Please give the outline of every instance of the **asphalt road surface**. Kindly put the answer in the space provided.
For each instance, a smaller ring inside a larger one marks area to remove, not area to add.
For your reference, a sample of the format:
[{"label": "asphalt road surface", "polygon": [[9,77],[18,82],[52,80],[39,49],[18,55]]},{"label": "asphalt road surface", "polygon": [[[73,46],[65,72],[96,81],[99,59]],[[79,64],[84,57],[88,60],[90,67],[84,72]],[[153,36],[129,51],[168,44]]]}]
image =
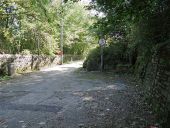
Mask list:
[{"label": "asphalt road surface", "polygon": [[87,72],[78,69],[82,66],[82,62],[75,62],[75,63],[58,66],[52,68],[44,69],[38,72],[23,74],[25,75],[18,76],[10,80],[1,82],[0,85],[0,128],[146,128],[150,125],[152,125],[152,119],[151,112],[149,112],[144,104],[140,102],[139,94],[136,93],[135,88],[128,85],[125,80],[121,78],[117,75],[111,75],[111,73]]}]

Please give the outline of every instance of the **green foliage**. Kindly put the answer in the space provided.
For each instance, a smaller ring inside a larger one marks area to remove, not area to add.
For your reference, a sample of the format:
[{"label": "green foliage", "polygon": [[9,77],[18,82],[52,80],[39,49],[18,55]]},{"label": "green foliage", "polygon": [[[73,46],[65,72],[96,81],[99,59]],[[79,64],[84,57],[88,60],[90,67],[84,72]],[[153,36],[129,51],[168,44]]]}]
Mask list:
[{"label": "green foliage", "polygon": [[0,76],[0,81],[3,81],[11,79],[9,76]]},{"label": "green foliage", "polygon": [[[120,65],[127,65],[131,64],[129,62],[129,57],[128,48],[127,48],[125,43],[116,43],[114,44],[110,44],[109,46],[105,47],[103,52],[104,60],[104,65],[105,69],[117,69],[118,65],[120,68]],[[100,68],[100,47],[96,47],[98,48],[93,49],[89,54],[84,63],[83,67],[87,69],[88,70],[99,70]]]},{"label": "green foliage", "polygon": [[64,10],[68,13],[64,13],[64,53],[66,54],[83,55],[87,54],[88,51],[90,47],[89,46],[91,43],[96,42],[96,39],[89,29],[94,21],[88,13],[87,9],[86,11],[84,7],[84,6],[79,3],[74,3],[70,1],[64,6],[68,6]]},{"label": "green foliage", "polygon": [[[6,53],[21,53],[24,49],[28,49],[34,54],[41,54],[54,55],[60,48],[60,44],[61,20],[63,17],[64,25],[64,45],[68,46],[67,50],[72,44],[76,44],[81,43],[82,45],[75,45],[74,51],[79,46],[81,50],[73,52],[79,54],[84,54],[87,49],[88,45],[86,42],[90,43],[94,41],[93,35],[88,37],[89,33],[89,27],[93,22],[85,9],[83,5],[78,2],[76,3],[71,1],[67,1],[62,7],[60,1],[56,0],[50,1],[52,0],[11,0],[5,1],[7,0],[2,0],[0,3],[0,50]],[[92,39],[91,41],[87,41],[88,39]],[[85,48],[82,48],[83,45]]]},{"label": "green foliage", "polygon": [[[114,56],[118,53],[119,55],[119,49],[124,56],[128,55],[130,64],[134,67],[136,75],[143,79],[147,78],[145,77],[147,68],[148,70],[148,65],[152,60],[154,53],[161,56],[161,52],[160,47],[164,46],[168,44],[170,39],[170,1],[168,0],[93,0],[92,4],[89,8],[95,9],[99,12],[103,13],[102,17],[98,16],[96,24],[93,25],[93,27],[96,31],[96,34],[105,36],[106,40],[107,40],[108,44],[114,44],[115,40],[122,45],[126,42],[127,51],[123,51],[121,47],[112,47],[112,45],[109,45],[110,49],[111,49],[107,56],[109,58],[106,60],[114,60]],[[154,101],[154,97],[150,97],[153,104],[157,104],[153,109],[158,115],[162,112],[159,101],[155,100]],[[98,56],[90,55],[91,59],[87,58],[86,63],[88,60],[92,60],[91,62],[96,60]],[[166,118],[162,118],[157,121],[162,124],[166,124]],[[164,106],[163,111],[167,112],[167,108]],[[122,60],[117,63],[122,63]],[[116,61],[120,59],[116,58]],[[111,61],[110,63],[115,63]],[[154,88],[150,90],[151,92]],[[108,63],[110,62],[105,62]]]},{"label": "green foliage", "polygon": [[31,53],[28,49],[24,49],[21,53],[21,55],[31,55]]},{"label": "green foliage", "polygon": [[89,71],[92,71],[99,70],[100,66],[99,67],[100,63],[100,48],[98,47],[90,51],[86,59],[83,64],[83,68],[85,68]]},{"label": "green foliage", "polygon": [[[100,0],[94,0],[90,8],[96,9],[98,12],[102,12],[103,16],[102,17],[98,16],[97,18],[97,22],[92,27],[96,30],[96,34],[100,35],[104,35],[108,43],[111,44],[115,43],[115,41],[122,42],[126,42],[127,46],[129,49],[128,53],[132,59],[136,56],[137,61],[136,61],[132,63],[136,69],[137,70],[139,69],[138,73],[142,72],[143,68],[146,68],[147,66],[148,61],[151,59],[152,55],[155,51],[157,44],[160,44],[166,42],[170,37],[169,38],[170,30],[170,26],[169,22],[170,16],[169,10],[170,12],[170,2],[167,0],[152,0],[150,1],[146,0],[142,1],[136,0],[127,1],[121,0],[108,1]],[[114,52],[114,50],[116,54],[115,48],[112,53],[111,51],[110,54],[110,59],[112,59],[112,55]]]},{"label": "green foliage", "polygon": [[64,45],[64,52],[65,54],[80,55],[85,55],[83,56],[87,55],[87,53],[89,50],[89,45],[90,44],[81,42],[79,43],[74,43],[71,45]]}]

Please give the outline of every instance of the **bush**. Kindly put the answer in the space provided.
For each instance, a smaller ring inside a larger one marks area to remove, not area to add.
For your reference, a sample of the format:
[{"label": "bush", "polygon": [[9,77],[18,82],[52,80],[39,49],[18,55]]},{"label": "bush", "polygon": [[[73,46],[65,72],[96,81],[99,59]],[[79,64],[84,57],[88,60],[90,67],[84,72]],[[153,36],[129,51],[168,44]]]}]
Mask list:
[{"label": "bush", "polygon": [[[129,63],[129,61],[128,48],[127,48],[125,43],[116,43],[104,48],[103,55],[104,53],[104,65],[105,69],[115,69],[119,66],[116,65],[128,65]],[[98,48],[93,49],[88,55],[85,61],[84,62],[83,67],[85,68],[89,71],[95,70],[99,70],[100,68],[100,60],[101,62],[100,55],[100,47],[96,47]]]},{"label": "bush", "polygon": [[86,59],[83,64],[83,68],[86,68],[88,71],[97,70],[100,68],[100,48],[98,47],[90,51],[90,53],[89,53],[87,58]]},{"label": "bush", "polygon": [[26,49],[24,49],[21,53],[21,55],[31,55],[31,54],[30,50]]},{"label": "bush", "polygon": [[89,50],[89,44],[87,43],[80,42],[78,43],[74,43],[70,45],[64,45],[64,53],[67,54],[78,55],[82,55],[82,56],[86,55]]}]

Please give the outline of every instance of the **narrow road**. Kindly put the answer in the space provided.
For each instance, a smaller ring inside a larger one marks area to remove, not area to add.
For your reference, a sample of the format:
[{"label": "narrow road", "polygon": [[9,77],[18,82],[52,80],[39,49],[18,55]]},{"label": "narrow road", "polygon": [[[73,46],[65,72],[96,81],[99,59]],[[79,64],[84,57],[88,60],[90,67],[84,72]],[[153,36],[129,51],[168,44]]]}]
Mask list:
[{"label": "narrow road", "polygon": [[19,76],[11,80],[0,83],[0,128],[146,128],[151,122],[151,118],[150,113],[143,104],[139,103],[139,98],[135,91],[134,87],[128,86],[123,79],[116,75],[111,75],[111,73],[107,73],[103,74],[98,72],[85,72],[78,69],[82,66],[80,61],[72,64],[66,64],[61,66],[57,66],[52,68],[44,69],[38,72],[25,74],[26,75]]}]

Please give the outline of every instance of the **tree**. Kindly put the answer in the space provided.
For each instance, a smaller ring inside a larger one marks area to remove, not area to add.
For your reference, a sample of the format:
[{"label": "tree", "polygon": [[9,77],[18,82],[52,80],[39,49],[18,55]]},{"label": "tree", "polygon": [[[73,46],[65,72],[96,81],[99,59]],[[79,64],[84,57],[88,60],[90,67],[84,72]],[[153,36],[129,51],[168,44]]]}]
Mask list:
[{"label": "tree", "polygon": [[85,9],[84,5],[83,5],[80,3],[75,3],[70,1],[65,4],[64,24],[64,40],[65,38],[64,49],[65,53],[72,54],[81,55],[86,54],[89,48],[90,44],[93,44],[91,43],[96,42],[96,39],[94,35],[92,34],[90,34],[90,27],[94,21],[90,15],[88,14],[88,10]]},{"label": "tree", "polygon": [[[91,18],[87,14],[87,12],[83,6],[79,2],[75,2],[67,1],[62,8],[60,5],[60,1],[56,0],[24,0],[26,1],[20,0],[4,0],[0,2],[0,13],[1,23],[0,30],[1,28],[0,38],[0,42],[1,50],[7,53],[19,53],[26,49],[30,50],[34,54],[46,54],[51,55],[55,53],[60,46],[59,44],[60,40],[60,30],[61,20],[62,14],[64,17],[64,35],[65,45],[69,47],[74,43],[83,43],[82,47],[76,44],[80,49],[82,55],[87,49],[88,44],[83,42],[87,42],[87,38],[89,33],[89,27],[93,21],[87,19]],[[94,40],[92,35],[88,38],[88,42],[92,42]],[[72,53],[77,54],[79,53],[73,52],[69,52]],[[74,48],[70,48],[73,50]]]}]

